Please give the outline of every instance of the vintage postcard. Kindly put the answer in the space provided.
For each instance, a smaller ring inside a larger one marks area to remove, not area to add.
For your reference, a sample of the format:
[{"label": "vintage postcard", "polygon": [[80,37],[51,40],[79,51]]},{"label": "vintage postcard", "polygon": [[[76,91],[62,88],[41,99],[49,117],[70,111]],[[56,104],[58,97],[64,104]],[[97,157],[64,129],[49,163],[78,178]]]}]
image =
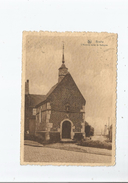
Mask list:
[{"label": "vintage postcard", "polygon": [[22,85],[21,118],[21,165],[62,165],[93,166],[111,166],[115,165],[115,153],[116,116],[116,82],[117,48],[117,34],[104,32],[105,33],[81,32],[45,32],[23,32],[22,70]]}]

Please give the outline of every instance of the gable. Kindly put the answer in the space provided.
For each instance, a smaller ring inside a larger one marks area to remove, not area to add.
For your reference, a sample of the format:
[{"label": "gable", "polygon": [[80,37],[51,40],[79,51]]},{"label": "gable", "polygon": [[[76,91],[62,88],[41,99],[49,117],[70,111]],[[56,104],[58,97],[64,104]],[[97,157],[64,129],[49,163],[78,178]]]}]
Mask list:
[{"label": "gable", "polygon": [[72,96],[73,94],[75,98],[75,93],[77,98],[78,98],[78,97],[82,99],[83,101],[84,106],[86,102],[83,96],[80,91],[75,82],[69,72],[61,81],[53,86],[46,95],[43,101],[42,99],[42,102],[38,103],[36,107],[37,107],[46,102],[46,101],[51,99],[53,95],[57,94],[58,95],[62,95],[62,93],[65,93],[65,89],[69,89],[70,91],[66,93],[70,93],[72,90]]},{"label": "gable", "polygon": [[[68,101],[70,97],[71,98],[73,99],[71,100],[77,100],[77,102],[79,98],[81,102],[82,100],[82,102],[84,106],[86,102],[83,96],[80,91],[75,82],[69,72],[62,80],[60,83],[57,84],[55,88],[52,92],[52,93],[46,98],[50,100],[52,97],[53,96],[57,99],[58,97],[58,100],[62,100],[60,99],[63,98]],[[55,96],[56,94],[56,98]]]},{"label": "gable", "polygon": [[[29,94],[27,94],[26,96],[25,94],[25,99],[27,102],[29,100],[29,106],[34,107],[39,103],[43,101],[45,99],[45,95]],[[28,100],[27,100],[27,99],[28,99]]]}]

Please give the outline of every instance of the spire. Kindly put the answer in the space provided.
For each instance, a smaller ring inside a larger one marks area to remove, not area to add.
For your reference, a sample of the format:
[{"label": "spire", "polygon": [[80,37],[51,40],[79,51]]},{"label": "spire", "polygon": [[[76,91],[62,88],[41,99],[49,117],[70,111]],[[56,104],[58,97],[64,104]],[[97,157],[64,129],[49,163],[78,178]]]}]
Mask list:
[{"label": "spire", "polygon": [[63,44],[63,50],[62,61],[63,65],[65,63],[64,58],[64,41]]},{"label": "spire", "polygon": [[59,75],[58,82],[60,82],[65,76],[68,72],[68,68],[66,68],[64,58],[64,42],[63,45],[63,49],[62,53],[63,51],[62,56],[62,64],[60,68],[59,69]]}]

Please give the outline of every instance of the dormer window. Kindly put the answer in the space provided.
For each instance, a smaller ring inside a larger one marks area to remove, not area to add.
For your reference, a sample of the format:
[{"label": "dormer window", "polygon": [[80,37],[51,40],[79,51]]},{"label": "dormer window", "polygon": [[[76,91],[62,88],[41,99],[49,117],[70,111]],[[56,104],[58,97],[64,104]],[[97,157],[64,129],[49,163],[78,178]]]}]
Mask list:
[{"label": "dormer window", "polygon": [[68,102],[65,106],[65,108],[66,112],[69,112],[70,108],[70,104],[69,106]]}]

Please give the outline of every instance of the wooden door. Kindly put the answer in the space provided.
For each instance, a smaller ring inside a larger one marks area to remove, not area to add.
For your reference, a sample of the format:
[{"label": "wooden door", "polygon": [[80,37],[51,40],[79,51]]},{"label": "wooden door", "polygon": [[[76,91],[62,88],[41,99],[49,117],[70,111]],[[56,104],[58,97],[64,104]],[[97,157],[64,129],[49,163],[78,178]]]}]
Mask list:
[{"label": "wooden door", "polygon": [[71,123],[68,121],[64,121],[62,125],[62,138],[69,139],[71,139]]}]

